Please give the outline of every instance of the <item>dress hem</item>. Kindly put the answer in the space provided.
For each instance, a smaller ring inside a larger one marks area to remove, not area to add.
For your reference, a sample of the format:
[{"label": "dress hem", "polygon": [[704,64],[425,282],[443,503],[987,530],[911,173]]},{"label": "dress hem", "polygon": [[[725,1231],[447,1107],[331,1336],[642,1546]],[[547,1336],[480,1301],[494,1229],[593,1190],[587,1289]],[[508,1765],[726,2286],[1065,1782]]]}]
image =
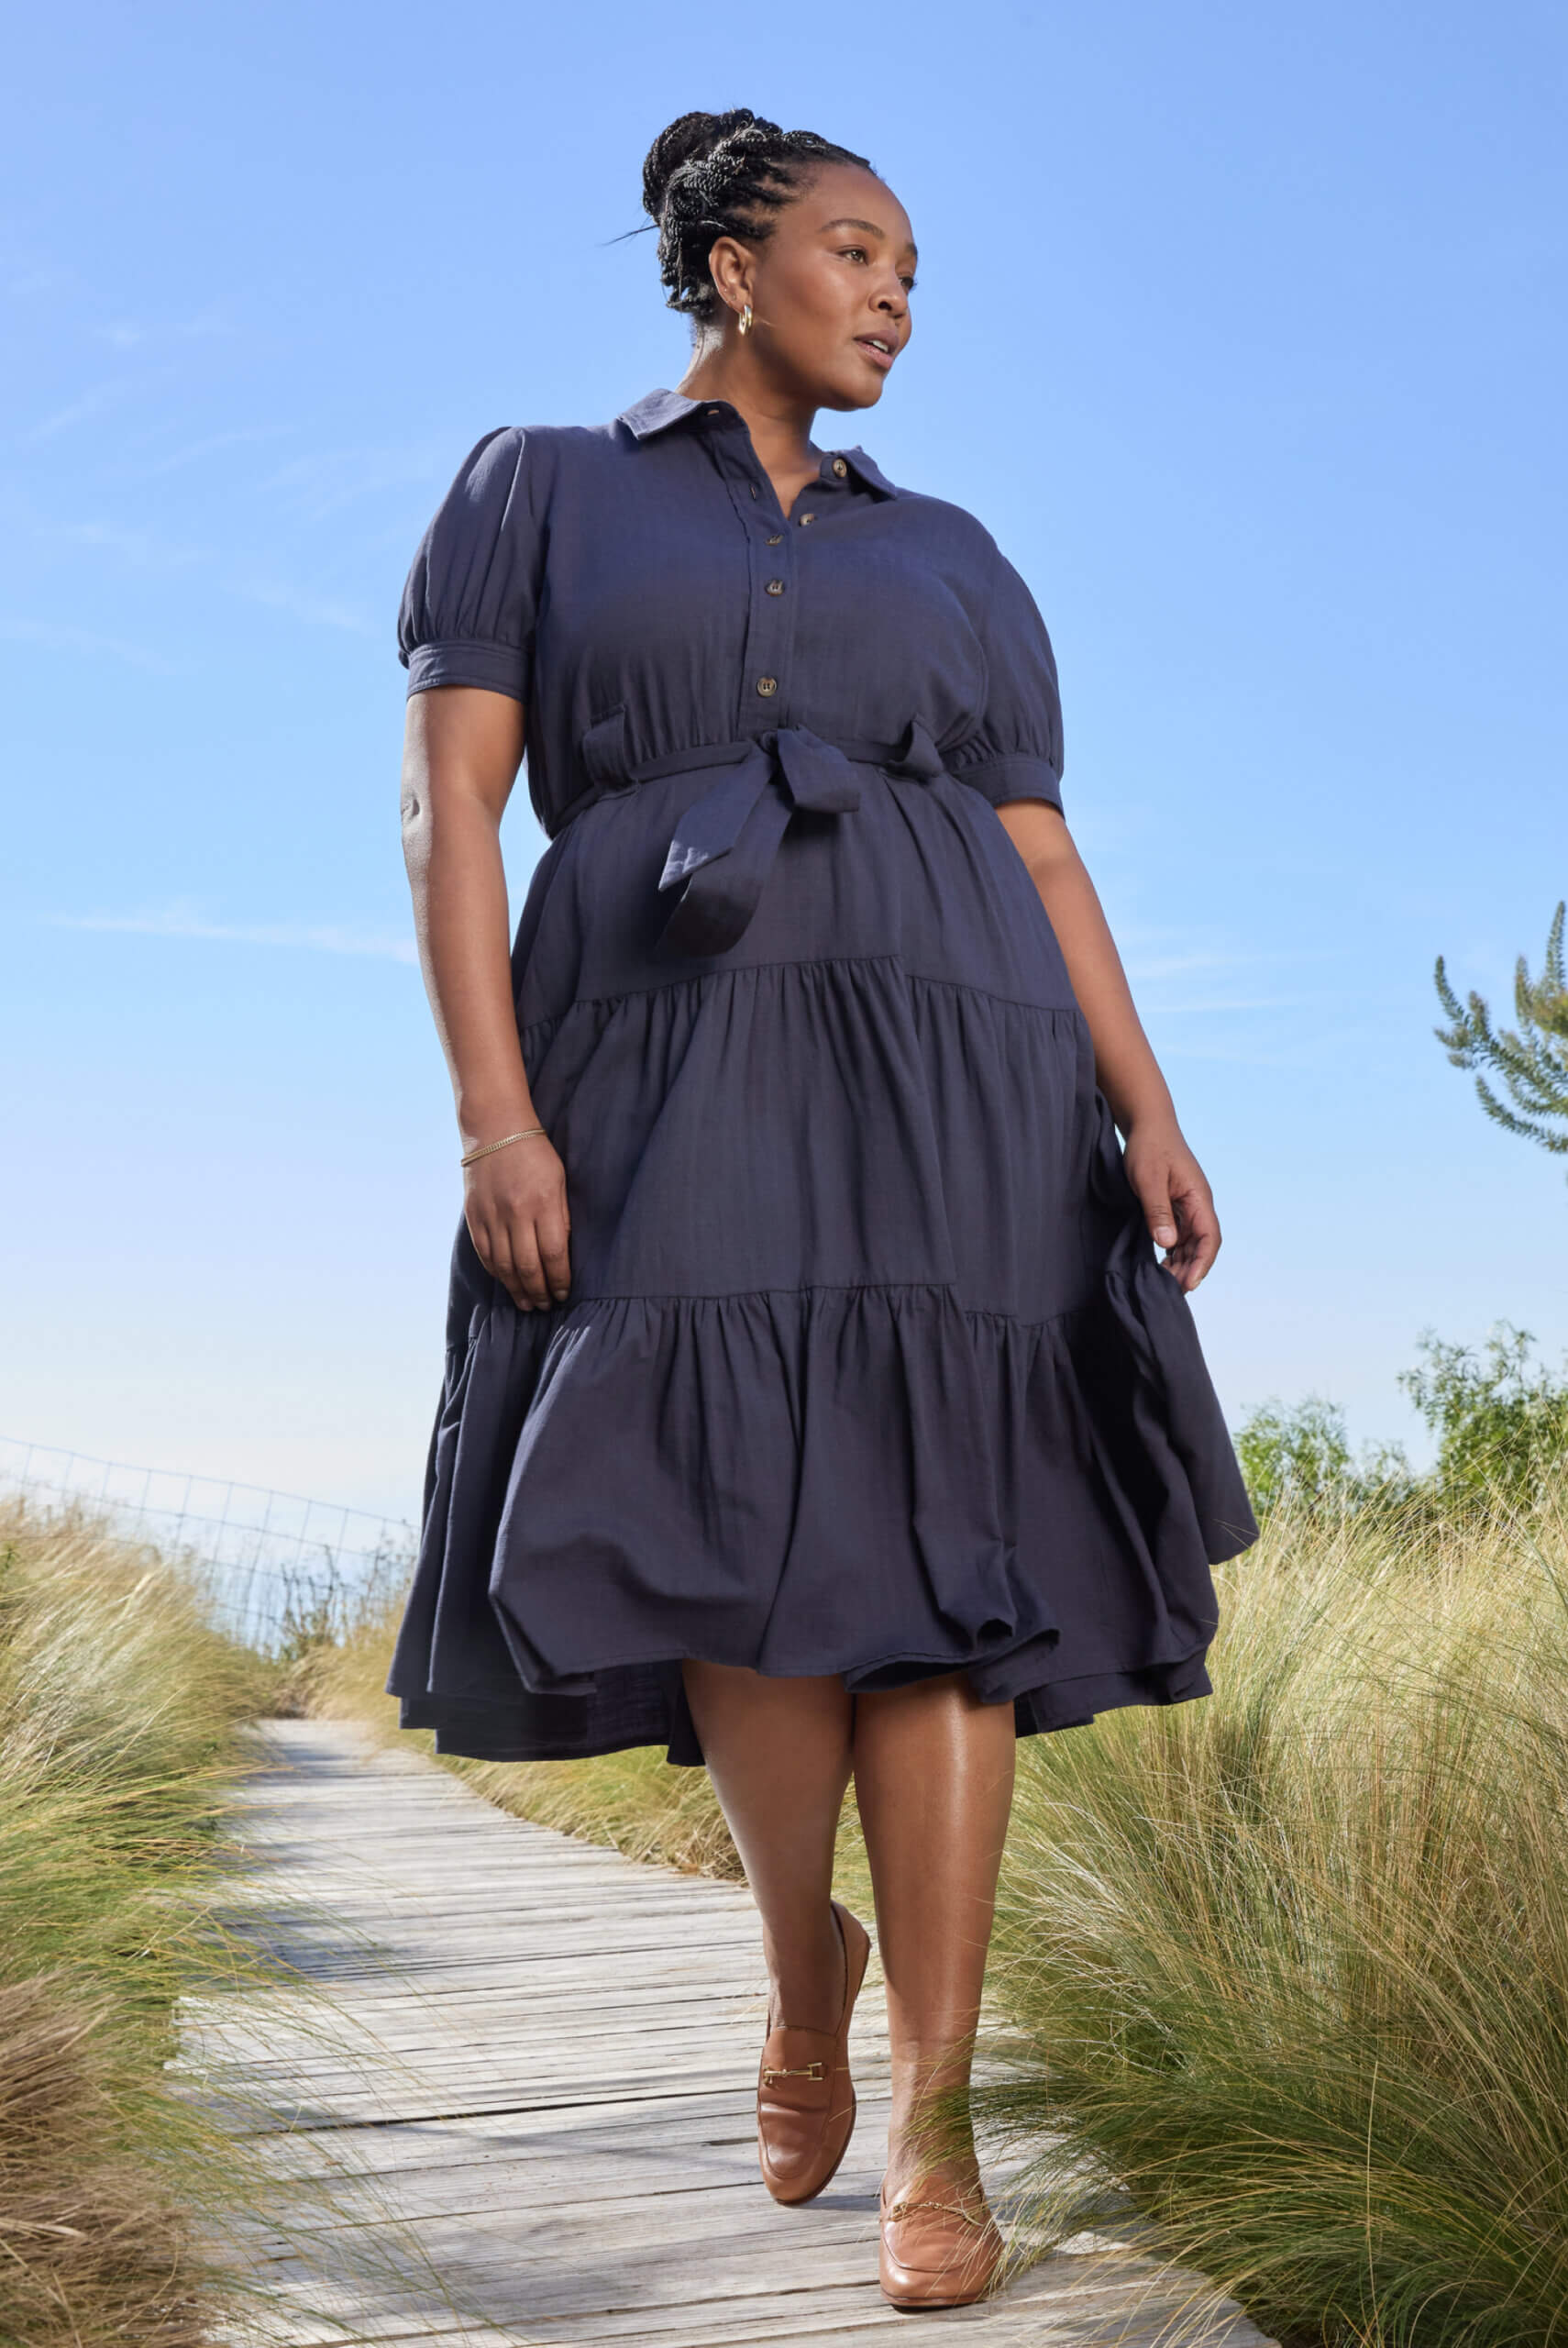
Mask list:
[{"label": "dress hem", "polygon": [[[585,1739],[577,1724],[564,1724],[558,1735],[517,1736],[483,1724],[509,1708],[498,1700],[406,1694],[400,1698],[399,1731],[435,1733],[435,1751],[439,1756],[514,1764],[585,1759],[664,1745],[666,1765],[696,1768],[707,1766],[680,1684],[679,1657],[667,1663],[670,1682],[668,1715],[658,1722]],[[1165,1709],[1209,1696],[1214,1689],[1207,1668],[1207,1646],[1174,1662],[1074,1678],[980,1700],[1012,1706],[1018,1739],[1093,1724],[1103,1712],[1134,1708]],[[569,1705],[575,1700],[558,1697],[547,1700]]]}]

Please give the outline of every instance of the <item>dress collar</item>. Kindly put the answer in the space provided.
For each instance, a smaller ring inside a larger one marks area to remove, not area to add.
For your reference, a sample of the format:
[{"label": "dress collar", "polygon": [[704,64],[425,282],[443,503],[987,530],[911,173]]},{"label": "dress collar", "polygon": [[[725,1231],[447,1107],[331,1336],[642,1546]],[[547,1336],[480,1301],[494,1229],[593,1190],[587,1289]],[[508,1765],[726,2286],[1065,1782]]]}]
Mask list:
[{"label": "dress collar", "polygon": [[[615,421],[624,425],[639,443],[700,412],[712,412],[731,418],[737,413],[730,403],[723,401],[699,402],[670,389],[655,389],[623,413]],[[881,496],[894,498],[901,493],[858,445],[823,452],[828,456],[841,456],[860,481]]]}]

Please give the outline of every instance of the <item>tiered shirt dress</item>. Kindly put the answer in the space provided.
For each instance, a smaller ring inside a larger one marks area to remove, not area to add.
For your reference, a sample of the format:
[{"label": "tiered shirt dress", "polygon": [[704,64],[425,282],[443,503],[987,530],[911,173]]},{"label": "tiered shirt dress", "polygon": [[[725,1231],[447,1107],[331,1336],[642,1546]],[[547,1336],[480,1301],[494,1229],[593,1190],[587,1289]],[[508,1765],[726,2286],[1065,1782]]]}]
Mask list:
[{"label": "tiered shirt dress", "polygon": [[1257,1532],[1186,1299],[1149,1240],[1051,921],[995,809],[1021,797],[1060,805],[1062,740],[1055,656],[1032,595],[982,525],[957,505],[894,486],[858,447],[830,453],[786,515],[734,407],[657,390],[604,427],[502,428],[468,458],[414,560],[399,626],[410,692],[457,683],[525,703],[529,796],[550,843],[532,876],[513,952],[516,1017],[536,1113],[563,1160],[571,1220],[571,1292],[550,1309],[519,1312],[458,1228],[452,1267],[445,1381],[430,1450],[417,1568],[389,1681],[406,1727],[433,1727],[444,1751],[525,1760],[662,1744],[674,1764],[702,1760],[679,1667],[686,1656],[878,1690],[961,1667],[982,1700],[1012,1703],[1020,1735],[1082,1723],[1107,1708],[1201,1697],[1217,1613],[1210,1571]]}]

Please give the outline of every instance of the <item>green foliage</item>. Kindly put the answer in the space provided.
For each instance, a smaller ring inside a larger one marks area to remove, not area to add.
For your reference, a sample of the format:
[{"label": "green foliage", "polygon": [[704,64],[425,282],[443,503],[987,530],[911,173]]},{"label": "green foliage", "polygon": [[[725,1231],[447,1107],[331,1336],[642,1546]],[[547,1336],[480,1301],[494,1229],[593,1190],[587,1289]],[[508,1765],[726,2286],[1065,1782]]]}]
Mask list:
[{"label": "green foliage", "polygon": [[1351,1452],[1342,1409],[1323,1398],[1311,1395],[1292,1407],[1273,1399],[1253,1410],[1236,1434],[1236,1451],[1254,1509],[1262,1515],[1285,1505],[1305,1512],[1336,1511],[1389,1501],[1408,1493],[1411,1481],[1408,1461],[1396,1445],[1364,1446],[1357,1456]]},{"label": "green foliage", "polygon": [[1420,1344],[1422,1365],[1400,1374],[1399,1382],[1440,1442],[1436,1475],[1439,1485],[1450,1495],[1498,1499],[1509,1506],[1528,1506],[1546,1497],[1554,1481],[1561,1487],[1568,1459],[1568,1379],[1559,1379],[1530,1359],[1531,1335],[1505,1322],[1494,1325],[1482,1355],[1424,1332]]},{"label": "green foliage", "polygon": [[1288,1407],[1273,1399],[1252,1412],[1234,1437],[1244,1478],[1260,1518],[1286,1508],[1298,1517],[1368,1511],[1401,1513],[1412,1525],[1421,1516],[1451,1517],[1468,1505],[1529,1509],[1562,1485],[1568,1460],[1568,1376],[1559,1378],[1531,1357],[1532,1335],[1505,1322],[1496,1324],[1480,1350],[1422,1333],[1419,1365],[1399,1374],[1398,1381],[1438,1441],[1437,1462],[1429,1475],[1417,1476],[1397,1445],[1364,1445],[1353,1455],[1341,1407],[1318,1395]]},{"label": "green foliage", "polygon": [[1517,963],[1514,999],[1518,1029],[1494,1029],[1486,1002],[1473,991],[1463,1006],[1449,982],[1442,957],[1435,964],[1435,984],[1450,1025],[1434,1030],[1452,1064],[1463,1069],[1489,1069],[1500,1081],[1513,1106],[1499,1099],[1482,1074],[1476,1077],[1476,1091],[1486,1115],[1507,1130],[1527,1136],[1555,1154],[1568,1153],[1568,978],[1564,959],[1565,902],[1559,902],[1550,930],[1540,978],[1532,978],[1524,956]]}]

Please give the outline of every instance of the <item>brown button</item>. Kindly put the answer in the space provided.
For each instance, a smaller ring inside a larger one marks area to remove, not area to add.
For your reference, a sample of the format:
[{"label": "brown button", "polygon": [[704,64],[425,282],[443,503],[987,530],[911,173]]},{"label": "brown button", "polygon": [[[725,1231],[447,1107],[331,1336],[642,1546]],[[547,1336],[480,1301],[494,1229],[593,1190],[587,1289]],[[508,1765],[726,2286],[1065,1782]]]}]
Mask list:
[{"label": "brown button", "polygon": [[834,457],[832,462],[832,470],[834,475],[841,480],[846,477],[848,469],[845,460],[841,457]]},{"label": "brown button", "polygon": [[815,518],[814,514],[809,512],[801,515],[800,518],[801,527],[812,522]]},{"label": "brown button", "polygon": [[710,417],[715,417],[721,413],[720,409],[716,406],[709,406],[704,413]]},{"label": "brown button", "polygon": [[777,680],[770,676],[763,676],[756,681],[756,692],[765,698],[773,695],[777,690]]},{"label": "brown button", "polygon": [[782,594],[785,591],[785,583],[782,580],[775,579],[767,581],[766,591],[769,595],[778,596]]},{"label": "brown button", "polygon": [[781,535],[776,534],[768,537],[767,543],[769,547],[777,546],[782,542]]}]

